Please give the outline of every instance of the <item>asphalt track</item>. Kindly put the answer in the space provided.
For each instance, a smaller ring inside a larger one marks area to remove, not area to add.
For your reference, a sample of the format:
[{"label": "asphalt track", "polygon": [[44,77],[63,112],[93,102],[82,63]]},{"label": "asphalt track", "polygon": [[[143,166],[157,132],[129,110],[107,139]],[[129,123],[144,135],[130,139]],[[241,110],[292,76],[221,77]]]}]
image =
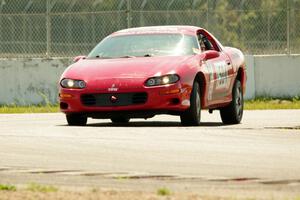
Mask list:
[{"label": "asphalt track", "polygon": [[205,111],[202,112],[202,125],[198,127],[182,127],[179,121],[179,117],[163,115],[146,120],[139,119],[133,120],[126,126],[113,125],[109,120],[99,120],[89,119],[87,127],[67,127],[64,115],[60,113],[48,114],[0,114],[0,183],[25,184],[29,182],[37,182],[70,186],[93,186],[126,188],[148,190],[163,184],[181,190],[197,191],[208,187],[229,188],[251,187],[257,189],[263,187],[273,191],[284,190],[288,193],[295,193],[300,194],[300,110],[267,110],[265,111],[245,111],[242,124],[225,126],[221,122],[218,111],[211,114]]}]

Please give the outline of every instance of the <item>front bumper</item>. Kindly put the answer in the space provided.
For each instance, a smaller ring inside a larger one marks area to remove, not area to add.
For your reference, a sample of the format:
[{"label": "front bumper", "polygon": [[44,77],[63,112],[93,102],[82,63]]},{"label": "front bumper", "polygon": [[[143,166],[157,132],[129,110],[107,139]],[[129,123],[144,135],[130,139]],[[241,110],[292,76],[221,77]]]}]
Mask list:
[{"label": "front bumper", "polygon": [[[61,111],[67,114],[74,113],[82,113],[95,118],[108,118],[110,117],[109,113],[128,113],[137,114],[142,117],[145,112],[152,113],[151,115],[167,113],[172,114],[172,113],[181,112],[189,108],[190,104],[190,96],[191,88],[188,86],[184,86],[179,82],[171,85],[162,86],[148,87],[144,87],[133,89],[125,89],[127,90],[121,88],[116,92],[101,91],[81,89],[72,89],[60,88],[59,98],[60,106]],[[81,99],[82,95],[95,94],[107,94],[116,95],[122,93],[147,93],[147,101],[142,104],[136,104],[121,106],[90,106],[84,105]]]}]

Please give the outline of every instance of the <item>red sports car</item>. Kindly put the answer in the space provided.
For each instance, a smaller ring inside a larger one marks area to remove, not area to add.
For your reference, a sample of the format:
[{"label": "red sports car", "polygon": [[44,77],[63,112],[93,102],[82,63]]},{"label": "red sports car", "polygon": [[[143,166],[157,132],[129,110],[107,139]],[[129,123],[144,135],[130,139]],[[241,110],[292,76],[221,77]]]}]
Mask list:
[{"label": "red sports car", "polygon": [[200,125],[201,109],[208,109],[210,113],[214,110],[220,110],[221,118],[224,124],[235,124],[240,123],[243,113],[243,94],[245,93],[246,75],[244,56],[240,50],[230,47],[225,47],[211,34],[203,28],[191,26],[153,26],[127,29],[113,33],[101,41],[91,52],[88,56],[79,56],[74,59],[75,63],[68,67],[62,75],[60,81],[59,92],[60,110],[66,114],[66,118],[69,125],[86,125],[88,117],[101,119],[108,118],[114,123],[128,123],[131,118],[150,118],[158,114],[168,114],[180,116],[182,125],[191,126]]}]

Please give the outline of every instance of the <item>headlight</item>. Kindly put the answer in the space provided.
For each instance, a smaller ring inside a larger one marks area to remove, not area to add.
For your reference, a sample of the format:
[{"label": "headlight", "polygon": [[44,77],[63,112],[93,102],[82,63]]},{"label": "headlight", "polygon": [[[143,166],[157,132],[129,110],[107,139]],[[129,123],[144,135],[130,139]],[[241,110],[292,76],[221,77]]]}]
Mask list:
[{"label": "headlight", "polygon": [[164,85],[175,83],[180,79],[178,75],[176,74],[169,74],[171,75],[167,75],[158,77],[153,77],[148,79],[145,83],[145,85],[149,87],[153,86]]},{"label": "headlight", "polygon": [[63,79],[62,81],[61,79],[60,85],[64,88],[82,89],[86,87],[86,83],[84,81],[80,80],[67,79]]}]

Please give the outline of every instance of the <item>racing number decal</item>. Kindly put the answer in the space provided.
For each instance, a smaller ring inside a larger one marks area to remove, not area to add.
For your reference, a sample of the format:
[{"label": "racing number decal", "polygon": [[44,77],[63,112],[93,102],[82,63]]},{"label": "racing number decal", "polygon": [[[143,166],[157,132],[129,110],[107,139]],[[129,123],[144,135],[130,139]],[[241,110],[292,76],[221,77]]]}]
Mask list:
[{"label": "racing number decal", "polygon": [[214,76],[215,72],[214,65],[210,62],[208,62],[206,63],[209,76],[209,81],[208,96],[208,100],[212,100],[213,89],[214,85]]},{"label": "racing number decal", "polygon": [[217,73],[216,89],[222,89],[222,88],[226,89],[228,85],[229,81],[228,78],[228,72],[227,65],[225,61],[221,61],[223,62],[219,62],[215,63],[216,75]]},{"label": "racing number decal", "polygon": [[[212,63],[214,62],[207,62],[207,69],[209,74],[210,82],[208,90],[208,100],[212,100],[212,99],[214,88],[215,86],[215,89],[228,89],[230,82],[228,78],[228,66],[225,61],[219,61],[219,62]],[[215,76],[216,74],[216,78]]]}]

